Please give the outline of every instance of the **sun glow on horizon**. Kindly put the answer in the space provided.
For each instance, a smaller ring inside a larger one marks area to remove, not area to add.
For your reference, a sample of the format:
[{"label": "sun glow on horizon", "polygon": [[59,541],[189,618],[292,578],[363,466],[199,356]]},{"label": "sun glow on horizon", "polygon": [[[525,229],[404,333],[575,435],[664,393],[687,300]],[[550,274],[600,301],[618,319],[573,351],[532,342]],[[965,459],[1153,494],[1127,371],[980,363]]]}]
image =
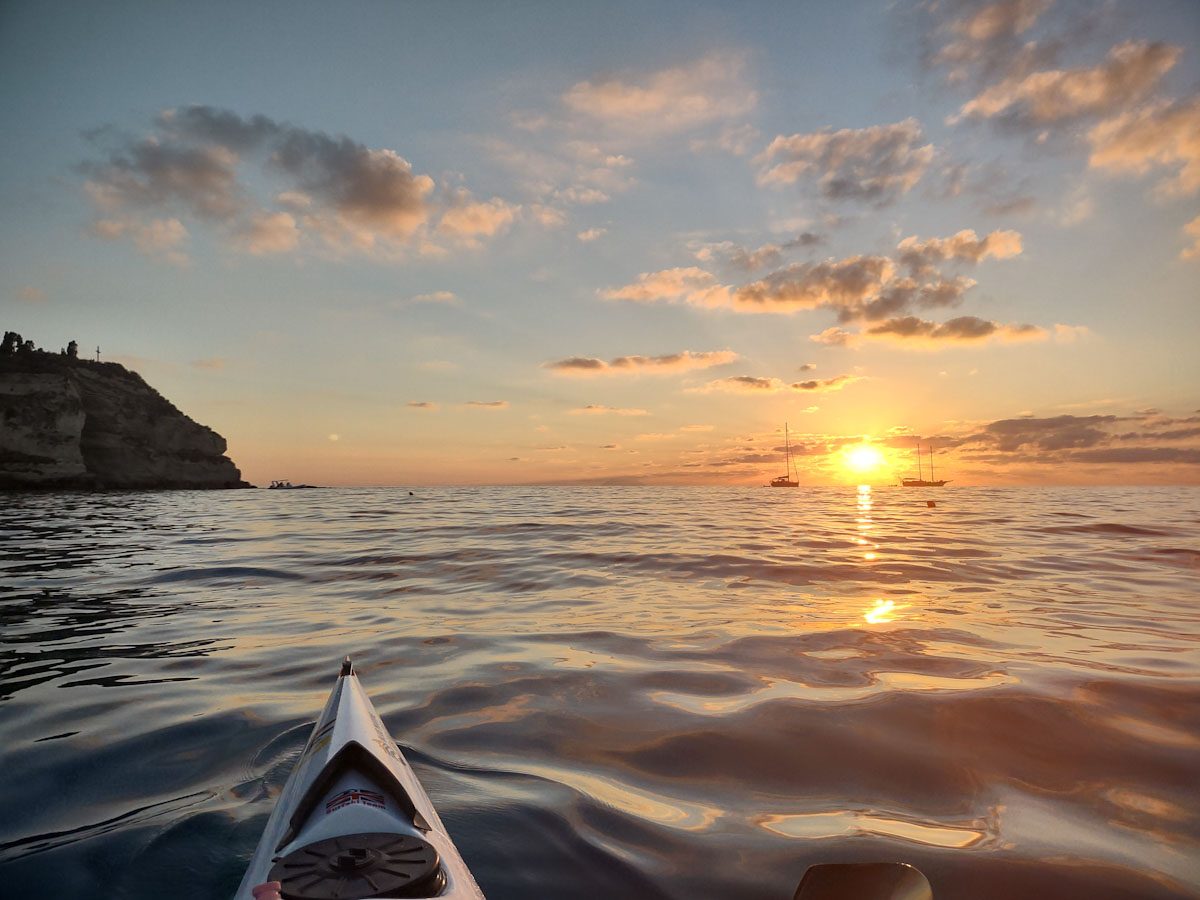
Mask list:
[{"label": "sun glow on horizon", "polygon": [[863,444],[848,448],[844,452],[844,464],[853,471],[863,473],[879,468],[884,462],[884,457],[878,449],[868,444]]}]

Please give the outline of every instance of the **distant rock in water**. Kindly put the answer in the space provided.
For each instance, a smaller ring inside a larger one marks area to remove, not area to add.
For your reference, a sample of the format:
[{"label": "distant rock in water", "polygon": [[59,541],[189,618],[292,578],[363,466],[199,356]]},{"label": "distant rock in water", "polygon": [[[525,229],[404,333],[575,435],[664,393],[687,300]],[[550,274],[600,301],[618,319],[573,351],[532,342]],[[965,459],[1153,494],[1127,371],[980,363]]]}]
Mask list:
[{"label": "distant rock in water", "polygon": [[137,374],[116,363],[85,361],[70,355],[33,351],[0,353],[0,488],[170,489],[253,487],[242,480],[240,471],[226,455],[226,440],[210,428],[200,425],[174,407]]}]

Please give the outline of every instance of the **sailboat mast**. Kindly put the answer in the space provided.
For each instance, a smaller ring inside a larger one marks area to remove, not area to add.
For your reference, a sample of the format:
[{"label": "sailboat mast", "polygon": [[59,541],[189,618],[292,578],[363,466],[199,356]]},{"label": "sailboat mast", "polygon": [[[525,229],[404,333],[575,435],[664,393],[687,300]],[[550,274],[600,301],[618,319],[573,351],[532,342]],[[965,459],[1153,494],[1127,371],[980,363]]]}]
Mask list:
[{"label": "sailboat mast", "polygon": [[790,442],[788,436],[788,426],[785,421],[785,447],[787,471],[787,477],[789,481],[791,480],[790,459]]},{"label": "sailboat mast", "polygon": [[919,480],[923,480],[922,467],[922,462],[919,447],[919,441],[917,444],[918,468],[918,476]]},{"label": "sailboat mast", "polygon": [[930,481],[935,481],[934,474],[933,452],[932,445],[930,445]]}]

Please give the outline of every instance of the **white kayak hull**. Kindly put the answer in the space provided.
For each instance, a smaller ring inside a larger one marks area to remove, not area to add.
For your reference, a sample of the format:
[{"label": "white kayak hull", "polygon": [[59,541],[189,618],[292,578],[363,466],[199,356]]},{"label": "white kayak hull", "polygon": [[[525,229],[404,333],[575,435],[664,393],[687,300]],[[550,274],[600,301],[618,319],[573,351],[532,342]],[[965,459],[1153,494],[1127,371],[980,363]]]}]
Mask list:
[{"label": "white kayak hull", "polygon": [[379,900],[402,897],[483,900],[483,896],[422,786],[382,723],[347,659],[302,755],[284,787],[234,899],[253,900],[255,887],[280,881],[283,900]]}]

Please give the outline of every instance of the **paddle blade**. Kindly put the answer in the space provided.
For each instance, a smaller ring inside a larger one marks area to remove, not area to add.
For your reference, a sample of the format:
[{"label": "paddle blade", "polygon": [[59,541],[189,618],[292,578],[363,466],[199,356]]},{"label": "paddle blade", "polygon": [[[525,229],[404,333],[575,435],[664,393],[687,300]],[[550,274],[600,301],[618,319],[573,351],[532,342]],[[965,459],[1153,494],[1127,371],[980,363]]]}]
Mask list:
[{"label": "paddle blade", "polygon": [[933,900],[932,888],[924,874],[912,866],[904,863],[854,863],[850,864],[820,864],[811,866],[806,872],[794,895],[793,900]]}]

